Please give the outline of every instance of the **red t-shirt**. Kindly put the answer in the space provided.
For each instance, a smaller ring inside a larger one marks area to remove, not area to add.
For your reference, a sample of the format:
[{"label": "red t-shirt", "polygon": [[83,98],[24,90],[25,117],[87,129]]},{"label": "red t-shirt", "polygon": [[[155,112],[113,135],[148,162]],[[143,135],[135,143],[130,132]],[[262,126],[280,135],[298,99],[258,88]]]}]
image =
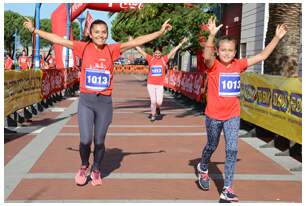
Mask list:
[{"label": "red t-shirt", "polygon": [[227,120],[231,118],[236,116],[240,116],[240,104],[239,100],[240,90],[240,73],[246,70],[247,66],[247,58],[241,59],[234,59],[231,64],[227,67],[222,64],[219,60],[215,59],[212,67],[207,70],[208,80],[207,103],[205,114],[210,117],[219,120]]},{"label": "red t-shirt", "polygon": [[28,69],[29,67],[29,63],[30,61],[28,56],[20,56],[18,60],[19,65],[21,70]]},{"label": "red t-shirt", "polygon": [[147,54],[146,59],[150,68],[149,72],[148,77],[147,83],[150,84],[159,85],[163,85],[164,83],[166,67],[167,65],[168,59],[167,55],[163,56],[160,58],[156,58],[150,55],[148,55]]},{"label": "red t-shirt", "polygon": [[[113,62],[121,56],[120,48],[120,44],[105,45],[102,50],[96,49],[93,43],[89,43],[87,46],[87,42],[73,41],[73,47],[74,55],[78,56],[82,61],[82,65],[80,77],[80,92],[87,93],[99,93],[108,96],[112,95],[113,66],[114,68]],[[84,49],[86,49],[84,55],[83,54]]]},{"label": "red t-shirt", "polygon": [[7,58],[5,61],[5,67],[4,65],[5,69],[6,70],[11,70],[12,69],[13,61],[11,58]]}]

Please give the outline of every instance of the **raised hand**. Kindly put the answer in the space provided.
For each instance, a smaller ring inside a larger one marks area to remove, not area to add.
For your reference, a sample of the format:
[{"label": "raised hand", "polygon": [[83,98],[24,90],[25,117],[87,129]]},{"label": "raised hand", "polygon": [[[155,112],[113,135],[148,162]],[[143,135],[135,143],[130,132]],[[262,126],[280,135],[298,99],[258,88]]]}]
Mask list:
[{"label": "raised hand", "polygon": [[183,44],[187,42],[188,40],[187,36],[186,38],[185,36],[184,38],[181,42],[181,44]]},{"label": "raised hand", "polygon": [[160,32],[161,30],[164,35],[166,32],[171,30],[172,28],[172,27],[168,22],[171,20],[169,19],[165,21],[162,26],[160,30]]},{"label": "raised hand", "polygon": [[282,25],[277,25],[276,32],[275,31],[275,36],[280,39],[282,39],[287,32],[288,30],[287,26],[284,24],[280,24]]},{"label": "raised hand", "polygon": [[23,23],[23,26],[27,29],[32,33],[34,30],[35,29],[33,25],[31,20],[28,18],[24,16],[23,16],[26,21]]},{"label": "raised hand", "polygon": [[211,35],[216,35],[217,33],[223,25],[224,24],[220,24],[217,28],[216,25],[215,21],[216,23],[216,18],[213,16],[211,16],[208,21],[208,29]]}]

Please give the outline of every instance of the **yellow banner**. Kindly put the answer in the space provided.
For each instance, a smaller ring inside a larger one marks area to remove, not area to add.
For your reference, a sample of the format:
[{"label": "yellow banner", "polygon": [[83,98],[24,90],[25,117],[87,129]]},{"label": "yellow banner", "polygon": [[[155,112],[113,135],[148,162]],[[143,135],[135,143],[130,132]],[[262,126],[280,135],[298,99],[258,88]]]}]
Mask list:
[{"label": "yellow banner", "polygon": [[42,71],[38,70],[27,70],[23,71],[4,71],[5,76],[4,80],[4,112],[5,116],[6,116],[20,109],[38,102],[41,101],[41,95],[42,75]]},{"label": "yellow banner", "polygon": [[302,82],[300,78],[287,78],[279,76],[265,75],[261,75],[246,72],[241,75],[241,93],[240,97],[241,103],[241,118],[249,122],[266,129],[295,142],[302,144]]}]

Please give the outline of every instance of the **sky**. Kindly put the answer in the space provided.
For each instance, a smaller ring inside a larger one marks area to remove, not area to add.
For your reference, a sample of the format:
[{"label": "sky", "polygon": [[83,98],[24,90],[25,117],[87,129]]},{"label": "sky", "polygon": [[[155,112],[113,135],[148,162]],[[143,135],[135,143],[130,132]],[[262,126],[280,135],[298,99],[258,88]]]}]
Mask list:
[{"label": "sky", "polygon": [[[35,9],[35,3],[4,3],[4,11],[10,10],[18,13],[21,15],[34,17]],[[85,17],[88,10],[92,16],[94,20],[97,19],[101,19],[103,20],[107,23],[109,28],[109,32],[111,31],[111,21],[115,18],[114,14],[110,19],[108,16],[108,12],[89,10],[88,9],[83,12]],[[42,4],[40,13],[41,19],[45,19],[46,18],[50,19],[51,15],[54,11],[60,4],[58,3],[45,3],[43,4]],[[107,43],[115,43],[115,41],[111,38],[111,34],[109,33],[109,37],[107,41]],[[83,27],[84,29],[84,24]]]}]

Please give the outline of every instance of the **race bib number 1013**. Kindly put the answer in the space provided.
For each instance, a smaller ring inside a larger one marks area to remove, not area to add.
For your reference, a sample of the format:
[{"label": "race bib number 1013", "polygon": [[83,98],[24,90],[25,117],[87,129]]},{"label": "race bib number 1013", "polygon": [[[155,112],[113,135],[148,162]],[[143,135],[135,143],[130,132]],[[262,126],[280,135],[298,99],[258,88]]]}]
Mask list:
[{"label": "race bib number 1013", "polygon": [[238,73],[220,73],[219,86],[219,96],[239,96],[240,94],[240,74]]},{"label": "race bib number 1013", "polygon": [[102,91],[108,88],[110,84],[110,71],[106,70],[87,69],[85,71],[85,85],[86,89],[88,89],[98,91]]}]

